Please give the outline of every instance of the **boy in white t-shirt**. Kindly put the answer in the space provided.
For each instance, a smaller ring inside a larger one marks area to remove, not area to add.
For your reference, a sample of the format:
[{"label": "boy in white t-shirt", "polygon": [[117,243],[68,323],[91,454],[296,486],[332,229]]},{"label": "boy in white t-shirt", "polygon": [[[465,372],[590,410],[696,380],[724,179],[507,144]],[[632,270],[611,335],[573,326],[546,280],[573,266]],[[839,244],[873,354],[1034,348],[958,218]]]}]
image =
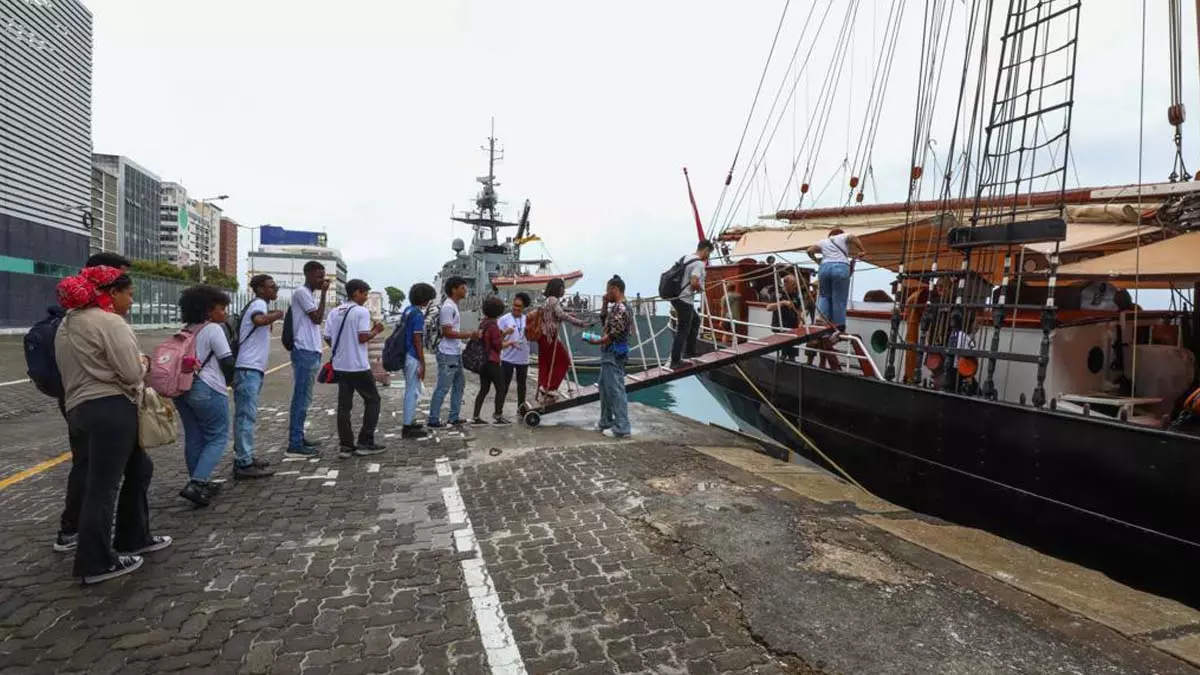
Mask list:
[{"label": "boy in white t-shirt", "polygon": [[[316,261],[307,261],[304,266],[305,284],[292,292],[290,304],[293,343],[290,347],[285,340],[283,345],[289,350],[293,374],[293,392],[290,404],[288,442],[286,454],[295,457],[314,457],[318,455],[317,443],[308,440],[303,433],[317,373],[321,364],[321,325],[325,319],[326,305],[326,294],[330,286],[324,266]],[[319,301],[315,294],[319,292]]]},{"label": "boy in white t-shirt", "polygon": [[460,277],[451,277],[445,284],[446,299],[439,311],[439,320],[442,336],[437,355],[438,373],[437,382],[431,398],[428,427],[437,429],[443,426],[440,420],[441,407],[448,392],[451,397],[449,408],[449,425],[462,425],[461,407],[465,384],[461,353],[463,348],[462,341],[480,337],[479,331],[465,332],[460,330],[460,316],[458,305],[467,295],[467,281]]},{"label": "boy in white t-shirt", "polygon": [[233,385],[235,406],[234,433],[234,478],[258,478],[274,475],[268,461],[255,457],[255,431],[259,399],[268,363],[272,325],[284,317],[283,310],[269,310],[269,303],[274,302],[278,294],[278,287],[271,276],[259,273],[249,281],[254,298],[243,311],[238,329],[238,351]]},{"label": "boy in white t-shirt", "polygon": [[[333,348],[332,364],[338,378],[337,424],[339,439],[339,458],[376,455],[386,450],[386,446],[375,442],[375,433],[380,412],[380,397],[368,359],[368,342],[385,330],[382,323],[372,322],[369,310],[364,307],[370,288],[366,282],[354,278],[345,284],[349,300],[333,311],[326,322],[324,338]],[[365,407],[362,426],[355,444],[351,419],[354,393],[363,399]]]}]

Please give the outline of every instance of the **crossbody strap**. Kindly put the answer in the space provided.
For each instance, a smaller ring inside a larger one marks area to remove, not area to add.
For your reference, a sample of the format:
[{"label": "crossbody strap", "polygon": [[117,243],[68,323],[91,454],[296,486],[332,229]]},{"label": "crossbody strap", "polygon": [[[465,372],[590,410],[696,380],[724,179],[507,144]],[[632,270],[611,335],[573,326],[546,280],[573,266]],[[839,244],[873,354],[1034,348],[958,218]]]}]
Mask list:
[{"label": "crossbody strap", "polygon": [[[238,342],[241,343],[248,340],[260,326],[254,323],[252,316],[251,319],[251,330],[247,333],[245,339],[240,336],[241,327],[239,324],[239,329]],[[243,320],[246,313],[255,300],[253,300],[245,306],[241,313]]]},{"label": "crossbody strap", "polygon": [[350,313],[353,309],[353,307],[346,310],[343,314],[342,322],[339,328],[338,335],[336,336],[331,355],[331,360],[336,355],[342,334],[344,333],[346,325],[348,321]]}]

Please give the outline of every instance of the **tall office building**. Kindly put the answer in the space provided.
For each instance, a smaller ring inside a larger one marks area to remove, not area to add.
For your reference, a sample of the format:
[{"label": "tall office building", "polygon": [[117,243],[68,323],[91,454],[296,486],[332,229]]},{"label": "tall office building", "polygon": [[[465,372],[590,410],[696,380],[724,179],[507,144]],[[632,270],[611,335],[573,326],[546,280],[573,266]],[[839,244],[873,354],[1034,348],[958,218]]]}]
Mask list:
[{"label": "tall office building", "polygon": [[117,208],[118,236],[120,243],[120,253],[131,259],[155,261],[163,258],[159,242],[159,212],[161,196],[161,185],[159,177],[127,157],[119,155],[95,154],[92,158],[94,166],[102,168],[117,176],[119,196]]},{"label": "tall office building", "polygon": [[90,253],[109,252],[119,253],[121,249],[121,241],[119,235],[118,206],[121,199],[119,180],[118,176],[109,170],[98,166],[92,166],[91,233]]},{"label": "tall office building", "polygon": [[73,273],[86,261],[91,239],[87,225],[91,211],[91,120],[92,16],[80,0],[29,1],[25,0],[0,0],[0,326],[28,326],[44,316],[46,306],[54,301],[56,284],[62,276]]}]

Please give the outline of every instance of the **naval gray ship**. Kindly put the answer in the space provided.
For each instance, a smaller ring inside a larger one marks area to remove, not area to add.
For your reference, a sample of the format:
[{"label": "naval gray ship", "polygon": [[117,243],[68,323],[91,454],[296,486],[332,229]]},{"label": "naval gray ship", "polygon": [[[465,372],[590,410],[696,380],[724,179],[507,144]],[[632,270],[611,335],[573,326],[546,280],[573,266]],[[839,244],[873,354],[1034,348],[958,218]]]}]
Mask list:
[{"label": "naval gray ship", "polygon": [[[453,258],[445,263],[435,277],[434,285],[441,294],[445,280],[456,275],[467,280],[468,296],[460,306],[463,330],[470,330],[479,325],[481,300],[492,295],[499,295],[507,304],[518,291],[531,295],[535,307],[543,303],[546,284],[553,279],[562,279],[568,290],[584,277],[582,270],[557,272],[551,259],[545,256],[522,259],[522,247],[541,240],[531,229],[530,218],[531,202],[526,200],[516,222],[504,220],[499,211],[501,204],[497,192],[496,163],[503,158],[493,131],[483,149],[488,155],[488,173],[476,179],[482,185],[474,200],[474,209],[452,217],[453,221],[470,226],[472,234],[469,246],[459,237],[452,241]],[[652,367],[656,351],[665,357],[669,350],[672,337],[667,314],[658,312],[652,303],[633,302],[637,315],[638,348],[632,350],[629,367],[635,369],[644,367],[641,357],[644,350],[646,364]],[[584,342],[580,334],[585,330],[567,324],[565,337],[577,369],[593,369],[598,367],[600,359],[599,348]],[[599,328],[600,298],[569,293],[562,299],[564,308]]]}]

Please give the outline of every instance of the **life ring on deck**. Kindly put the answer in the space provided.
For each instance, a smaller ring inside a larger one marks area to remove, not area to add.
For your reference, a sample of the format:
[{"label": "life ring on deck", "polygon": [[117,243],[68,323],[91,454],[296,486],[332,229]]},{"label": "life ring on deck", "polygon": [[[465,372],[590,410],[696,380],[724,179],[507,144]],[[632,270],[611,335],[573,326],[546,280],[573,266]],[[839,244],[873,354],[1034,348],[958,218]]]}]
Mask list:
[{"label": "life ring on deck", "polygon": [[923,365],[932,372],[937,372],[942,366],[944,362],[944,358],[942,354],[936,353],[927,354]]}]

